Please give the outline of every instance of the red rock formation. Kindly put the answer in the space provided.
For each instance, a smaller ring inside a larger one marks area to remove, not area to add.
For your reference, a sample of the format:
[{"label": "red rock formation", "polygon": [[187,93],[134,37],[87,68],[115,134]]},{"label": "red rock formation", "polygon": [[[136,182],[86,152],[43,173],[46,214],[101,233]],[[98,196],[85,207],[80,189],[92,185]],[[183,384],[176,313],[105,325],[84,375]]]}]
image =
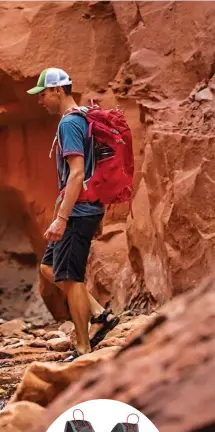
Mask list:
[{"label": "red rock formation", "polygon": [[201,432],[213,431],[215,427],[215,420],[214,405],[215,401],[214,384],[215,360],[214,356],[215,348],[214,327],[215,323],[214,314],[214,278],[203,284],[201,288],[192,293],[187,293],[170,303],[160,310],[156,320],[147,327],[143,333],[139,334],[124,351],[118,354],[114,360],[102,363],[86,373],[77,384],[72,384],[66,392],[51,405],[43,418],[47,423],[42,425],[36,432],[45,432],[47,426],[63,412],[73,406],[86,400],[101,398],[118,400],[130,404],[141,411],[153,422],[160,432]]},{"label": "red rock formation", "polygon": [[[1,162],[0,179],[1,190],[6,191],[10,200],[17,202],[14,212],[21,211],[23,215],[23,227],[39,260],[45,245],[42,235],[51,219],[56,193],[55,163],[47,158],[56,127],[56,119],[51,119],[37,106],[36,99],[26,94],[26,90],[34,83],[40,71],[49,66],[63,67],[72,75],[77,99],[81,103],[85,103],[90,95],[100,99],[102,106],[113,106],[120,101],[133,132],[136,167],[135,182],[134,219],[129,219],[127,235],[130,261],[132,265],[130,276],[139,281],[135,286],[135,297],[146,291],[155,302],[162,303],[174,293],[194,287],[213,266],[214,258],[214,243],[213,236],[214,214],[213,193],[214,137],[209,130],[203,135],[197,124],[192,124],[192,108],[180,105],[179,101],[187,98],[197,81],[208,80],[214,72],[214,42],[215,32],[213,24],[215,6],[213,2],[86,2],[1,2],[0,26],[1,30],[0,53],[1,58],[0,73],[0,158]],[[47,306],[57,319],[69,316],[61,294],[53,287],[42,282],[41,291]],[[184,111],[191,120],[191,132],[188,139],[180,124],[178,130],[173,129]],[[107,222],[120,219],[124,221],[127,209],[123,206],[112,215],[108,213]],[[120,306],[131,301],[125,291],[121,295]],[[100,290],[100,298],[108,297],[109,292]],[[111,258],[112,240],[106,243]],[[97,281],[96,289],[104,285],[102,281]],[[198,102],[195,110],[199,111],[199,107],[202,102]],[[91,281],[97,277],[92,272]],[[207,110],[203,118],[210,116]],[[127,259],[126,269],[131,265]],[[93,269],[97,264],[91,261]]]},{"label": "red rock formation", "polygon": [[[152,317],[139,317],[117,327],[113,332],[116,336],[115,341],[108,335],[106,341],[109,346],[91,354],[87,354],[66,366],[35,362],[26,371],[22,381],[5,411],[0,416],[0,428],[5,432],[25,432],[29,430],[28,418],[23,417],[21,406],[28,403],[32,413],[32,421],[30,425],[32,432],[45,432],[55,419],[68,409],[86,400],[99,399],[110,399],[117,400],[130,404],[145,414],[156,426],[160,432],[213,432],[215,425],[215,415],[214,410],[215,398],[214,385],[215,359],[214,355],[215,349],[214,275],[194,291],[186,292],[164,306]],[[34,422],[35,415],[41,407],[46,408],[38,418],[37,425]],[[132,331],[136,333],[129,336],[125,345],[124,336]],[[123,341],[124,348],[119,351],[119,343]]]},{"label": "red rock formation", "polygon": [[88,263],[87,276],[87,287],[93,294],[96,299],[104,306],[111,298],[111,303],[112,307],[116,313],[122,313],[125,309],[134,310],[138,313],[142,312],[147,314],[151,312],[152,308],[155,303],[149,294],[144,290],[145,286],[144,279],[137,273],[133,271],[128,255],[128,251],[126,231],[126,223],[118,223],[113,225],[108,225],[104,227],[103,234],[98,241],[93,242]]}]

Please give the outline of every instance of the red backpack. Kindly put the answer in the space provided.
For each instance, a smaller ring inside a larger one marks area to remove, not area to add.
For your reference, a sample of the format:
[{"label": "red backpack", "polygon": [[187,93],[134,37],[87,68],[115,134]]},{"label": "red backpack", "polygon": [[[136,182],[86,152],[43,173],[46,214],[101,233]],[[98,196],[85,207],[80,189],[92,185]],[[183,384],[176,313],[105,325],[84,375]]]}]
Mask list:
[{"label": "red backpack", "polygon": [[83,111],[74,110],[69,113],[83,115],[89,125],[88,133],[89,145],[92,145],[92,149],[94,164],[92,175],[88,180],[84,182],[78,201],[87,202],[94,202],[98,200],[104,204],[115,204],[130,201],[133,188],[134,161],[132,145],[132,138],[131,133],[124,116],[122,112],[117,109],[105,110],[96,105],[91,102],[91,105],[87,112]]}]

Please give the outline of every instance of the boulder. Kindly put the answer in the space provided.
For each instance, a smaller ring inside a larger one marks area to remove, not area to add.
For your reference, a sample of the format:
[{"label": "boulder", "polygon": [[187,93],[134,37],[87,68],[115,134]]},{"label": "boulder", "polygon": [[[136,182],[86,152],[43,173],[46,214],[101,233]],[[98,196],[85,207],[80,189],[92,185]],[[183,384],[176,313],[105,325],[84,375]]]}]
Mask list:
[{"label": "boulder", "polygon": [[53,331],[50,331],[48,332],[43,336],[45,340],[57,339],[58,338],[64,338],[66,335],[63,331],[57,330]]},{"label": "boulder", "polygon": [[68,351],[70,347],[71,342],[69,337],[56,337],[58,338],[51,339],[47,341],[46,345],[48,349],[60,352]]},{"label": "boulder", "polygon": [[25,322],[20,318],[21,319],[15,319],[4,323],[0,325],[0,336],[7,337],[12,337],[10,338],[19,337],[28,337],[28,335],[24,335],[26,334],[23,332],[26,328]]}]

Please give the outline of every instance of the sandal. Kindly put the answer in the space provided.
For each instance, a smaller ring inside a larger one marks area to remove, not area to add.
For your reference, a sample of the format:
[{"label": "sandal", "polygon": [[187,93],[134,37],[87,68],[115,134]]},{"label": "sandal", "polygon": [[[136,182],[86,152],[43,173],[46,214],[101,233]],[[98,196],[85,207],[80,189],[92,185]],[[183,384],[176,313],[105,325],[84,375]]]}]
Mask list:
[{"label": "sandal", "polygon": [[95,323],[99,324],[103,324],[103,326],[95,335],[90,341],[91,348],[93,348],[101,341],[105,338],[106,334],[110,331],[119,323],[120,319],[118,316],[114,316],[111,320],[107,321],[107,317],[112,314],[112,310],[108,309],[110,310],[104,310],[104,312],[97,317],[92,317],[91,320],[91,324],[95,324]]},{"label": "sandal", "polygon": [[72,351],[70,355],[64,359],[58,360],[58,363],[68,363],[72,362],[77,358],[81,356],[83,354],[79,354],[75,349],[74,351]]}]

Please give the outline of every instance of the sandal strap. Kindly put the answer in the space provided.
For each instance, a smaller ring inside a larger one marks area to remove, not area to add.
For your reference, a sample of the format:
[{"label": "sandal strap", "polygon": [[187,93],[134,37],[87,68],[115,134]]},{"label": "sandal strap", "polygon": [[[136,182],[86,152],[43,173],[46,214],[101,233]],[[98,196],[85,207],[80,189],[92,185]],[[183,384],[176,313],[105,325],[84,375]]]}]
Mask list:
[{"label": "sandal strap", "polygon": [[111,309],[106,309],[108,310],[104,310],[102,314],[101,313],[98,317],[94,317],[94,315],[91,319],[91,324],[93,324],[97,323],[104,324],[106,322],[107,318],[110,314],[114,314],[113,313]]},{"label": "sandal strap", "polygon": [[80,354],[75,350],[73,350],[69,356],[64,359],[57,361],[63,363],[71,362],[80,356],[82,354]]}]

